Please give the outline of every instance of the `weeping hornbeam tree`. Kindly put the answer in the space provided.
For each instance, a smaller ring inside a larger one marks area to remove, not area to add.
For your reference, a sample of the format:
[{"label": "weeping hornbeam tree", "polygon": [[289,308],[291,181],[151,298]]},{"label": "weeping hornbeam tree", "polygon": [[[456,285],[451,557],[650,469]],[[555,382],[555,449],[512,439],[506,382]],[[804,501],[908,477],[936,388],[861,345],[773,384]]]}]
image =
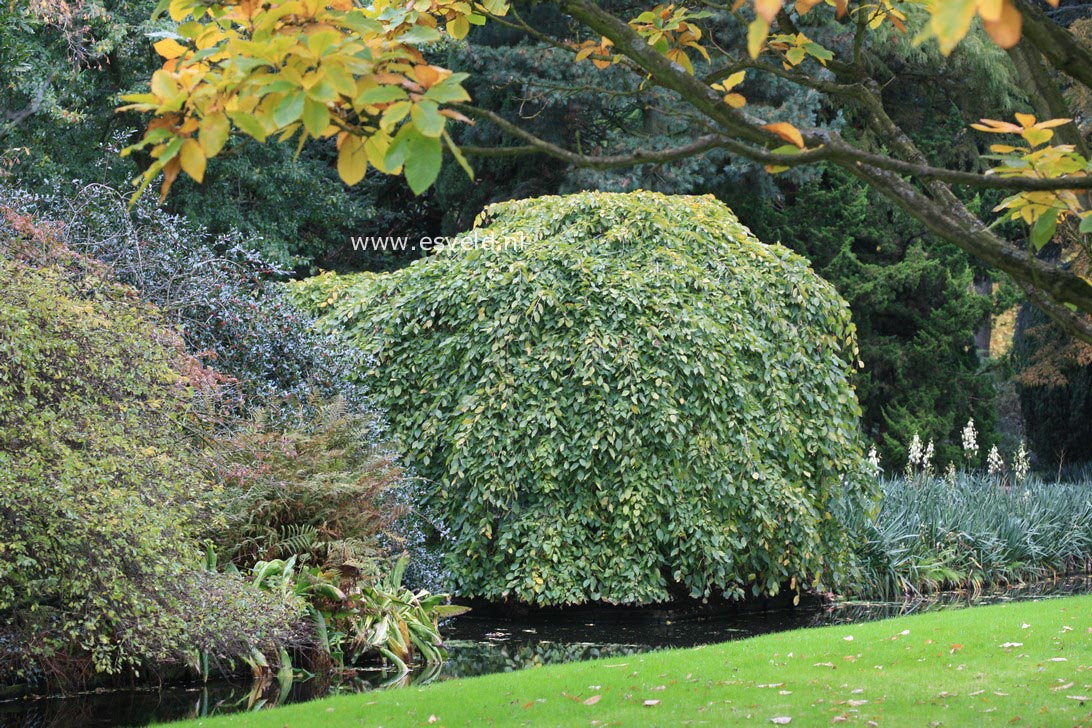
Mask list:
[{"label": "weeping hornbeam tree", "polygon": [[[524,19],[519,10],[528,3],[501,0],[379,0],[361,5],[348,0],[162,0],[156,14],[167,13],[177,24],[176,33],[154,44],[164,63],[151,77],[150,92],[126,97],[127,109],[152,113],[145,136],[131,149],[148,149],[153,160],[140,179],[137,194],[162,173],[162,196],[182,171],[201,182],[208,159],[217,156],[232,133],[304,144],[311,140],[335,139],[339,172],[346,185],[360,182],[370,166],[382,174],[402,174],[416,194],[428,189],[437,177],[446,152],[472,176],[468,156],[545,154],[578,166],[601,169],[668,162],[719,150],[761,163],[771,172],[823,162],[843,167],[920,221],[928,230],[1010,276],[1036,304],[1077,337],[1092,343],[1092,223],[1090,153],[1070,117],[1058,82],[1092,88],[1092,50],[1047,14],[1060,0],[751,0],[684,2],[634,9],[633,4],[564,0],[549,3],[572,21],[565,37],[553,37]],[[461,83],[468,77],[429,63],[421,49],[445,36],[464,39],[472,25],[501,23],[599,68],[617,67],[635,76],[645,88],[671,94],[677,111],[695,120],[694,138],[674,148],[590,153],[549,143],[504,116],[475,105]],[[950,54],[977,23],[1010,55],[1035,114],[1017,114],[1014,121],[984,119],[973,128],[993,138],[989,169],[971,170],[934,166],[887,111],[870,54],[881,33],[893,28]],[[851,109],[867,128],[855,142],[829,129],[800,128],[747,106],[746,80],[767,74],[821,95],[831,108]],[[494,123],[513,143],[499,148],[457,148],[449,124]],[[842,24],[850,41],[829,49],[802,32],[808,14],[828,12]],[[957,187],[1000,190],[1009,195],[987,220],[969,210],[953,190]],[[1028,245],[1014,244],[992,230],[997,219],[1014,219],[1029,226]],[[744,24],[739,47],[718,43],[718,30]],[[1036,254],[1052,238],[1065,246],[1061,258],[1047,261]]]}]

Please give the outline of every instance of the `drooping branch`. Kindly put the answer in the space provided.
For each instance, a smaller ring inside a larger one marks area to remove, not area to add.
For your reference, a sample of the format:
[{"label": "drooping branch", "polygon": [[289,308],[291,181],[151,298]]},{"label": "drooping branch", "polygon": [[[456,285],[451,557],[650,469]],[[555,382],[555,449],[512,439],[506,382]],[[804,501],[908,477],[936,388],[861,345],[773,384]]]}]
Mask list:
[{"label": "drooping branch", "polygon": [[958,240],[960,247],[991,265],[1009,274],[1019,282],[1029,284],[1055,299],[1071,303],[1085,310],[1092,310],[1092,286],[1082,278],[1010,244],[993,233],[980,221],[974,226],[967,225],[963,217],[920,192],[911,184],[894,174],[862,165],[847,168],[871,187],[878,190],[937,235],[953,242]]},{"label": "drooping branch", "polygon": [[[490,111],[460,104],[462,112],[490,121],[506,132],[530,143],[519,147],[484,149],[464,147],[464,152],[493,156],[509,156],[542,152],[577,166],[604,169],[647,163],[661,163],[689,157],[719,148],[763,164],[801,164],[824,160],[837,162],[893,201],[932,232],[1010,275],[1019,282],[1032,285],[1056,298],[1079,306],[1084,310],[1092,310],[1092,287],[1081,278],[1034,257],[994,235],[979,221],[970,227],[962,210],[951,210],[920,192],[910,183],[891,171],[859,162],[848,163],[827,147],[791,156],[782,155],[719,135],[705,135],[686,145],[665,150],[648,151],[640,150],[625,155],[593,156],[578,154],[541,139]],[[1092,344],[1092,326],[1086,333]]]}]

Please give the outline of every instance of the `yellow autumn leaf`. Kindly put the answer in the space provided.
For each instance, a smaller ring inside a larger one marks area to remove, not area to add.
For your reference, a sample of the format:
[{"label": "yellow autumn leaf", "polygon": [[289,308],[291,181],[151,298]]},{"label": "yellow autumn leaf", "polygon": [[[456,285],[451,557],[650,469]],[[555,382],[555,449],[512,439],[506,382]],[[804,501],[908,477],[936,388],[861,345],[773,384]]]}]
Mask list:
[{"label": "yellow autumn leaf", "polygon": [[776,16],[782,7],[782,0],[755,0],[755,13],[768,24],[772,23]]},{"label": "yellow autumn leaf", "polygon": [[352,186],[361,181],[365,175],[367,168],[367,155],[364,148],[363,140],[354,135],[345,134],[341,137],[337,165],[339,175],[345,184]]},{"label": "yellow autumn leaf", "polygon": [[175,39],[167,38],[154,43],[153,47],[160,56],[166,59],[172,59],[180,57],[187,51],[186,47],[179,43]]},{"label": "yellow autumn leaf", "polygon": [[469,22],[466,16],[459,15],[447,22],[447,31],[454,39],[461,39],[466,37],[469,31]]},{"label": "yellow autumn leaf", "polygon": [[192,178],[199,183],[203,181],[203,177],[206,166],[206,157],[201,147],[198,142],[192,139],[186,139],[183,143],[179,155],[179,159],[182,169]]},{"label": "yellow autumn leaf", "polygon": [[199,127],[199,141],[206,157],[216,156],[221,150],[226,142],[230,132],[230,124],[226,115],[222,111],[205,116],[201,119]]},{"label": "yellow autumn leaf", "polygon": [[748,52],[753,59],[758,57],[764,45],[769,32],[769,23],[761,17],[758,17],[748,25]]},{"label": "yellow autumn leaf", "polygon": [[723,97],[724,102],[732,108],[736,109],[744,107],[747,102],[745,97],[738,93],[730,93]]},{"label": "yellow autumn leaf", "polygon": [[747,72],[745,69],[729,75],[721,84],[721,88],[725,91],[729,91],[744,81],[746,77]]},{"label": "yellow autumn leaf", "polygon": [[762,128],[770,132],[801,149],[805,149],[805,144],[801,132],[794,126],[787,122],[774,122],[776,123],[766,124]]},{"label": "yellow autumn leaf", "polygon": [[968,31],[977,9],[977,0],[945,0],[937,4],[932,11],[929,26],[929,30],[937,39],[942,54],[946,56],[951,52]]},{"label": "yellow autumn leaf", "polygon": [[1013,5],[1011,0],[1001,0],[1000,9],[996,17],[989,17],[980,9],[983,20],[983,25],[986,31],[993,41],[999,46],[1006,49],[1015,46],[1021,37],[1023,16]]}]

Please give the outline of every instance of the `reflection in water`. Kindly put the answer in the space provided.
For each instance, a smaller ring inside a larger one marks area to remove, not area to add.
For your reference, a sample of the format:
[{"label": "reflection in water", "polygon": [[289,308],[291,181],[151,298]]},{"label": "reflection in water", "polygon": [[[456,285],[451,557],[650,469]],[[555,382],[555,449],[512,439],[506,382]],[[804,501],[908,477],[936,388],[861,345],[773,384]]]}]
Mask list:
[{"label": "reflection in water", "polygon": [[919,612],[1033,598],[1092,593],[1092,576],[1066,579],[979,596],[956,593],[898,603],[851,603],[709,620],[622,620],[615,616],[599,621],[565,618],[511,620],[465,615],[444,626],[449,656],[445,664],[405,674],[381,670],[358,670],[333,680],[271,681],[256,685],[246,681],[218,680],[203,686],[169,686],[162,689],[107,691],[70,697],[0,702],[0,727],[59,728],[73,726],[132,726],[255,709],[284,702],[301,702],[328,695],[425,684],[432,681],[519,670],[534,666],[630,655],[668,647],[684,647],[723,642],[781,630],[876,620]]}]

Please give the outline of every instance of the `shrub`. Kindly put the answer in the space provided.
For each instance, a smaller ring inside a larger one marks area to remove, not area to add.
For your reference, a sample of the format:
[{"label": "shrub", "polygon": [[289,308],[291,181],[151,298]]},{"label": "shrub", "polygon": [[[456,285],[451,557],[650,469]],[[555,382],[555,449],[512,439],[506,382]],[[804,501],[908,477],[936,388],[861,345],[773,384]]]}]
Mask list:
[{"label": "shrub", "polygon": [[846,535],[827,510],[835,498],[868,494],[858,423],[859,407],[847,379],[857,356],[845,302],[797,256],[780,247],[762,245],[714,199],[637,194],[575,194],[487,207],[488,226],[458,244],[390,275],[322,276],[296,286],[296,299],[326,313],[324,328],[345,331],[375,363],[363,373],[402,441],[408,464],[428,479],[427,506],[447,538],[448,563],[461,594],[544,604],[659,602],[675,596],[774,594],[787,582],[840,577],[847,552]]},{"label": "shrub", "polygon": [[276,280],[285,272],[246,247],[244,239],[229,235],[213,237],[184,220],[168,214],[146,202],[128,212],[126,195],[103,185],[89,185],[74,197],[31,194],[0,186],[9,206],[25,215],[62,220],[54,234],[71,249],[108,264],[118,281],[135,287],[144,299],[155,304],[182,335],[189,351],[221,373],[235,378],[247,403],[266,407],[274,400],[283,399],[298,406],[339,395],[361,410],[370,409],[364,391],[349,381],[351,372],[360,364],[358,352],[331,337],[310,330],[311,317],[290,302]]},{"label": "shrub", "polygon": [[215,535],[219,552],[244,569],[260,561],[298,557],[301,563],[312,565],[350,566],[373,576],[381,571],[375,560],[385,556],[395,522],[406,510],[397,490],[405,482],[388,449],[376,445],[378,424],[373,418],[350,410],[342,399],[315,408],[318,412],[296,427],[272,421],[261,410],[213,445],[210,451],[214,482],[223,483],[224,528]]},{"label": "shrub", "polygon": [[361,352],[338,337],[318,333],[311,327],[313,316],[292,303],[278,279],[283,271],[246,248],[237,235],[212,236],[196,226],[143,202],[130,212],[124,195],[104,185],[87,185],[77,196],[33,194],[0,186],[11,207],[28,216],[51,214],[65,221],[52,229],[57,239],[109,266],[114,276],[135,287],[143,299],[153,302],[183,335],[187,349],[215,369],[217,398],[202,398],[206,423],[214,430],[206,433],[209,479],[225,486],[220,496],[227,520],[215,539],[218,549],[245,570],[259,558],[289,557],[292,547],[316,560],[357,561],[360,568],[378,552],[414,548],[411,578],[436,583],[429,571],[414,514],[408,507],[410,484],[392,460],[384,419],[353,375],[364,364]]},{"label": "shrub", "polygon": [[191,649],[202,649],[220,657],[291,640],[296,607],[249,588],[238,577],[204,573],[195,541],[216,527],[215,491],[198,477],[198,459],[187,428],[192,425],[192,386],[208,374],[184,353],[180,338],[165,326],[155,310],[110,278],[109,270],[56,244],[51,230],[6,210],[0,222],[0,632],[0,677],[10,678],[16,671],[31,679],[64,681],[75,677],[59,656],[89,657],[88,670],[113,671],[151,661],[182,660]]}]

